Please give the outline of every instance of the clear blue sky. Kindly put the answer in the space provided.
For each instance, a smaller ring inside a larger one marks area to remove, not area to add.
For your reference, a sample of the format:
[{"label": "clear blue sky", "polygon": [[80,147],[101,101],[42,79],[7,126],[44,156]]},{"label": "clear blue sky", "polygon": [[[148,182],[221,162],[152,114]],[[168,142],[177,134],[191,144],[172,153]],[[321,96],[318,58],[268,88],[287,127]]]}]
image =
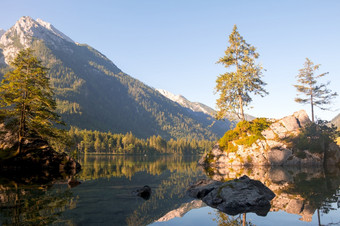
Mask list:
[{"label": "clear blue sky", "polygon": [[[330,88],[340,94],[340,0],[289,0],[281,1],[269,0],[265,1],[247,0],[230,1],[226,0],[203,1],[195,0],[121,0],[75,1],[65,0],[51,1],[1,0],[0,28],[9,29],[22,16],[30,16],[35,19],[40,18],[48,22],[77,42],[89,44],[104,54],[126,73],[153,87],[165,89],[176,94],[181,94],[192,101],[198,101],[215,108],[216,97],[214,90],[216,77],[225,71],[222,65],[214,64],[223,55],[228,43],[228,36],[231,32],[234,24],[237,24],[240,33],[247,42],[255,46],[260,54],[259,62],[267,69],[263,78],[268,84],[266,88],[270,94],[264,98],[255,97],[252,104],[253,108],[245,112],[255,116],[272,117],[281,117],[303,108],[310,112],[308,105],[301,105],[294,102],[296,77],[307,56],[316,64],[321,64],[320,73],[329,72],[324,81],[331,81]],[[337,111],[326,111],[316,110],[316,115],[323,119],[330,120],[340,112],[340,96],[334,102],[333,108]]]}]

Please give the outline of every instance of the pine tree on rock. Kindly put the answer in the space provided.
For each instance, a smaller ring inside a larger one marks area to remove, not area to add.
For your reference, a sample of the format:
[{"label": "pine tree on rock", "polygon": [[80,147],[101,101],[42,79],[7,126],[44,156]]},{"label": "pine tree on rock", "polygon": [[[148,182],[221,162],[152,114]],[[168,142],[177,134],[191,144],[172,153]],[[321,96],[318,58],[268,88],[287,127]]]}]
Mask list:
[{"label": "pine tree on rock", "polygon": [[225,52],[225,56],[219,59],[218,63],[223,64],[229,71],[217,77],[215,91],[221,95],[217,101],[217,119],[222,119],[226,117],[232,118],[235,114],[240,120],[245,120],[244,108],[253,100],[250,96],[251,93],[263,96],[269,93],[263,88],[267,84],[261,80],[262,72],[263,68],[254,61],[259,57],[259,55],[254,47],[247,43],[239,33],[235,24],[233,30],[229,37],[229,44],[230,44]]},{"label": "pine tree on rock", "polygon": [[53,97],[53,92],[50,86],[48,77],[47,76],[47,68],[43,67],[41,61],[32,55],[32,49],[26,49],[19,52],[15,59],[10,64],[13,69],[5,75],[0,86],[0,115],[6,126],[10,128],[18,134],[18,153],[22,152],[22,146],[24,139],[32,135],[38,135],[44,138],[48,138],[57,137],[60,131],[54,127],[54,123],[62,124],[58,115],[54,112],[56,108],[56,103]]},{"label": "pine tree on rock", "polygon": [[[304,68],[302,68],[297,76],[299,85],[294,85],[297,89],[298,93],[295,99],[296,102],[304,104],[309,103],[311,106],[311,118],[314,123],[314,105],[322,110],[328,110],[330,109],[322,106],[326,105],[330,105],[332,99],[338,95],[336,92],[332,93],[331,89],[326,89],[330,82],[326,84],[318,84],[316,79],[323,77],[328,74],[328,72],[317,75],[314,74],[319,68],[321,64],[315,65],[310,59],[306,58],[306,62],[304,64]],[[299,93],[305,95],[307,98],[300,98]]]}]

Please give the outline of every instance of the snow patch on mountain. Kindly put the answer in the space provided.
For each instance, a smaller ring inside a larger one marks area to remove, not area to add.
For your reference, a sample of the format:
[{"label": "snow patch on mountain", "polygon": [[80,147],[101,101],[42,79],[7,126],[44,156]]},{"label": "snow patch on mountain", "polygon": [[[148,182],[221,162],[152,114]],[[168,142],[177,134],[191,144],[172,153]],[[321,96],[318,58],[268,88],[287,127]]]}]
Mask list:
[{"label": "snow patch on mountain", "polygon": [[183,107],[187,108],[195,112],[202,112],[209,115],[213,115],[215,114],[215,110],[201,103],[196,102],[192,102],[185,98],[184,96],[180,95],[176,95],[166,90],[162,89],[155,89],[164,96],[173,101],[179,104]]}]

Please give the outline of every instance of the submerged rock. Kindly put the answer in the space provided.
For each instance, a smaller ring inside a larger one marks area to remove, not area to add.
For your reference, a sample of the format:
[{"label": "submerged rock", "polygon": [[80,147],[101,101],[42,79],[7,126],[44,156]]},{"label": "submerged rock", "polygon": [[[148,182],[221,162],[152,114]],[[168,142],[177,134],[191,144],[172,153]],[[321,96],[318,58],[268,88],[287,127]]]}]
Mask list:
[{"label": "submerged rock", "polygon": [[189,187],[188,192],[189,196],[200,199],[208,205],[230,215],[236,215],[242,213],[253,212],[261,216],[266,216],[271,207],[270,202],[275,196],[273,192],[259,181],[253,180],[244,175],[238,179],[225,182],[223,182],[212,180],[201,180]]},{"label": "submerged rock", "polygon": [[81,185],[81,182],[72,177],[68,179],[67,183],[71,189],[72,188],[78,186],[80,183]]},{"label": "submerged rock", "polygon": [[137,196],[141,197],[146,200],[148,200],[150,198],[151,194],[151,188],[147,185],[145,185],[145,186],[134,191],[133,194],[137,195]]}]

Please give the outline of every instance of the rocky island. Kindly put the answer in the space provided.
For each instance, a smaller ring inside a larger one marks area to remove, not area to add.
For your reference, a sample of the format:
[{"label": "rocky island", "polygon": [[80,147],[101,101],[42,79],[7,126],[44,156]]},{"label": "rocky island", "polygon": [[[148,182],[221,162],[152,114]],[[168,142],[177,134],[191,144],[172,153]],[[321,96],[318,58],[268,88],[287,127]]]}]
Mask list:
[{"label": "rocky island", "polygon": [[49,145],[48,141],[59,142],[65,140],[63,131],[57,125],[63,126],[65,124],[56,112],[57,102],[53,97],[54,93],[50,85],[50,81],[48,75],[49,69],[43,66],[43,62],[35,56],[32,49],[28,48],[18,52],[16,56],[10,64],[11,68],[3,77],[0,87],[0,171],[6,171],[5,176],[17,175],[15,177],[26,177],[45,178],[48,180],[69,175],[73,175],[80,170],[80,164],[66,154],[57,152]]},{"label": "rocky island", "polygon": [[81,167],[79,163],[65,153],[59,153],[52,149],[47,141],[38,136],[31,137],[27,137],[23,142],[22,152],[18,153],[15,151],[18,146],[17,139],[17,135],[10,130],[6,130],[3,124],[0,124],[0,151],[1,155],[0,162],[0,172],[6,171],[6,174],[18,174],[22,175],[39,174],[45,174],[54,177],[62,175],[73,175],[80,171]]},{"label": "rocky island", "polygon": [[332,140],[327,135],[319,125],[312,123],[305,111],[301,110],[291,115],[278,120],[272,119],[256,119],[251,122],[242,122],[237,125],[235,129],[227,132],[220,140],[211,151],[207,153],[200,159],[199,164],[207,168],[221,168],[237,166],[273,165],[280,166],[322,166],[339,165],[340,161],[340,147]]}]

